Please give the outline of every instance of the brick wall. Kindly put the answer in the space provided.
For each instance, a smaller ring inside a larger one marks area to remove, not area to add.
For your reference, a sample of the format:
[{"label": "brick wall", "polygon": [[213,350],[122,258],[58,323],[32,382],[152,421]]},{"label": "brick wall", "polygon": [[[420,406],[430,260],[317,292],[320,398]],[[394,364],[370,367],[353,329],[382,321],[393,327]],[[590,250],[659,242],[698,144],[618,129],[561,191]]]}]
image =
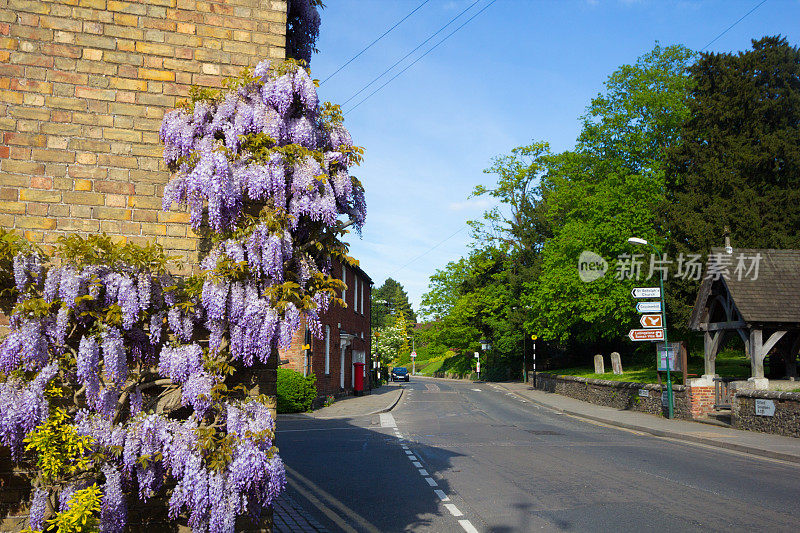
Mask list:
[{"label": "brick wall", "polygon": [[689,395],[691,402],[691,412],[692,418],[699,418],[707,416],[710,413],[714,412],[715,399],[713,386],[702,385],[700,386],[691,384],[692,379],[688,388]]},{"label": "brick wall", "polygon": [[[364,351],[366,358],[366,370],[365,389],[369,389],[371,340],[370,313],[371,280],[362,270],[347,268],[347,288],[344,299],[348,307],[332,306],[321,318],[323,326],[323,339],[311,338],[311,371],[317,378],[316,384],[319,397],[352,392],[353,351]],[[306,329],[304,324],[293,337],[291,346],[280,354],[281,360],[288,361],[283,367],[303,373],[306,362],[303,347],[306,343]],[[340,330],[356,336],[345,350],[345,365],[341,368]],[[325,373],[325,345],[324,332],[326,324],[330,328],[329,351],[329,372]],[[358,308],[355,304],[354,276],[358,277]],[[340,265],[334,264],[333,275],[338,278],[342,277]],[[344,390],[341,389],[341,376],[344,372]]]},{"label": "brick wall", "polygon": [[131,2],[108,0],[0,0],[0,227],[20,229],[30,241],[49,244],[64,232],[105,232],[141,243],[154,239],[170,251],[193,262],[199,242],[187,223],[188,215],[181,211],[161,212],[161,195],[169,175],[162,161],[158,131],[163,115],[187,95],[190,85],[220,87],[224,77],[238,74],[244,66],[254,66],[260,59],[285,57],[286,0],[146,0]]}]

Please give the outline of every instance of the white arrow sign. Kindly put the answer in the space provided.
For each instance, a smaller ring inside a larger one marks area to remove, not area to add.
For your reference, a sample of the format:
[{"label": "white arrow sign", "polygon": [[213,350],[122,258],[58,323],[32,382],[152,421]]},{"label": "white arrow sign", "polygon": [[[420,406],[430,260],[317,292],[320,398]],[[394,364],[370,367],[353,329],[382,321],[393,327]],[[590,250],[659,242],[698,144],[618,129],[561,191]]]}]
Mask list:
[{"label": "white arrow sign", "polygon": [[661,295],[660,288],[656,287],[641,287],[632,289],[631,293],[634,298],[659,298]]},{"label": "white arrow sign", "polygon": [[638,302],[636,305],[637,312],[642,313],[661,313],[661,302]]}]

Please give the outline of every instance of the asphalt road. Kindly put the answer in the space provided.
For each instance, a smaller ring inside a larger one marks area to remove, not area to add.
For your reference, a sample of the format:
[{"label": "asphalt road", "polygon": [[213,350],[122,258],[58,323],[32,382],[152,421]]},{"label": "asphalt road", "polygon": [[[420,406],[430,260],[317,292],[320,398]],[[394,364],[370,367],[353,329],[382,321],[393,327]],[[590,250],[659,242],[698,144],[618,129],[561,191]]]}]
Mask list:
[{"label": "asphalt road", "polygon": [[389,414],[334,420],[280,419],[277,442],[288,473],[290,495],[330,531],[388,532],[401,531],[459,532],[576,531],[724,531],[800,531],[800,465],[621,430],[538,407],[489,384],[412,378],[399,405]]}]

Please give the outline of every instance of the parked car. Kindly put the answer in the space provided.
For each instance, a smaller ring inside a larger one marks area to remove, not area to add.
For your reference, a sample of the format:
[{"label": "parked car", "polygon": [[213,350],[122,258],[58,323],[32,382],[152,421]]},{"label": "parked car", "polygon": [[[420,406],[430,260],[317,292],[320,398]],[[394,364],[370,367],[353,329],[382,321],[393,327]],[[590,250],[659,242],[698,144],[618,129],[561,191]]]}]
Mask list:
[{"label": "parked car", "polygon": [[407,367],[394,367],[391,372],[391,381],[404,381],[409,382],[409,373]]}]

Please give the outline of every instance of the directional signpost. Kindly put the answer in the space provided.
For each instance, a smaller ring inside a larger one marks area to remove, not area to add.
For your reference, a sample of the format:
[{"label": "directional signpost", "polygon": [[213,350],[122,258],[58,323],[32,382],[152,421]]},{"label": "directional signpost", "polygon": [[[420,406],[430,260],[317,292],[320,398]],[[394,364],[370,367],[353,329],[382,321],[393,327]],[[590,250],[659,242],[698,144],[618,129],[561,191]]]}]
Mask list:
[{"label": "directional signpost", "polygon": [[655,302],[637,302],[636,307],[637,312],[642,313],[661,313],[662,311],[661,304],[660,300]]},{"label": "directional signpost", "polygon": [[[667,341],[664,292],[664,271],[659,271],[660,287],[636,287],[631,290],[632,297],[638,299],[648,298],[659,299],[659,302],[637,302],[636,311],[641,314],[640,323],[645,329],[630,329],[628,336],[633,341]],[[669,367],[667,367],[667,418],[673,418],[673,405],[671,375]],[[633,237],[628,239],[628,243],[640,245],[650,245],[658,255],[659,261],[662,261],[662,254],[656,247],[644,239]]]},{"label": "directional signpost", "polygon": [[660,288],[656,287],[640,287],[632,289],[631,293],[634,298],[661,298],[661,293]]},{"label": "directional signpost", "polygon": [[663,328],[662,314],[645,314],[640,317],[640,324],[645,328]]},{"label": "directional signpost", "polygon": [[657,341],[664,340],[664,330],[660,328],[658,329],[634,329],[630,330],[628,336],[633,341]]}]

